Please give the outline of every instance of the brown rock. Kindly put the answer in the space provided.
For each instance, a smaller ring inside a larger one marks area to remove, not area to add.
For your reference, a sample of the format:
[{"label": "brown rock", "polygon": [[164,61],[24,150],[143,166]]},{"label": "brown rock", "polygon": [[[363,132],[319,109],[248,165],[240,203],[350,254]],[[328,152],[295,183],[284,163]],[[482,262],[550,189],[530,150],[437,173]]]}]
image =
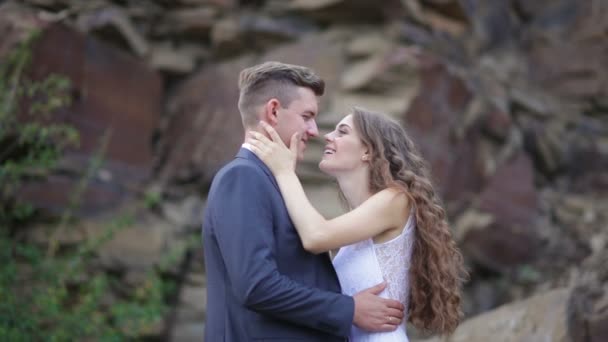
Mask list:
[{"label": "brown rock", "polygon": [[256,13],[252,13],[243,11],[242,13],[225,17],[215,23],[211,33],[211,41],[216,55],[224,57],[235,55],[247,50],[265,50],[277,44],[297,39],[305,33],[315,31],[315,26],[303,20],[289,20],[278,17],[268,16]]},{"label": "brown rock", "polygon": [[193,342],[200,341],[201,337],[205,335],[205,326],[203,321],[198,321],[194,322],[190,321],[191,322],[181,322],[177,323],[173,330],[171,341],[180,342]]},{"label": "brown rock", "polygon": [[557,42],[551,45],[543,44],[536,44],[531,52],[530,61],[531,78],[542,87],[554,94],[575,101],[585,100],[595,97],[607,96],[608,92],[605,85],[608,80],[608,73],[603,66],[608,55],[608,44],[601,44],[601,40],[580,43],[574,45],[571,41],[563,42]]},{"label": "brown rock", "polygon": [[604,309],[603,312],[595,315],[589,319],[589,334],[591,337],[590,342],[599,342],[608,340],[608,315]]},{"label": "brown rock", "polygon": [[499,167],[479,196],[478,203],[479,211],[491,215],[491,221],[484,221],[481,226],[464,234],[462,245],[464,250],[475,262],[497,271],[506,271],[516,265],[531,261],[538,255],[540,247],[540,238],[535,228],[535,220],[538,209],[538,197],[533,182],[533,171],[531,163],[525,154],[521,153],[508,163]]},{"label": "brown rock", "polygon": [[156,221],[148,219],[129,227],[122,228],[112,236],[112,239],[100,246],[97,252],[102,266],[108,269],[119,270],[148,270],[152,267],[160,263],[165,251],[165,242],[167,238],[167,234],[170,230],[167,223],[162,221]]},{"label": "brown rock", "polygon": [[49,23],[39,19],[34,12],[14,2],[9,1],[2,4],[0,4],[0,35],[2,38],[0,41],[0,59],[5,57],[7,53],[19,43],[25,40],[32,31],[36,29],[42,29],[50,24]]},{"label": "brown rock", "polygon": [[[69,227],[62,229],[56,236],[57,238],[56,243],[60,246],[74,246],[86,240],[87,236],[86,231],[80,227],[69,226]],[[55,234],[55,230],[60,228],[55,226],[47,225],[37,224],[26,231],[28,241],[40,245],[47,245],[49,242],[49,237]]]},{"label": "brown rock", "polygon": [[[31,204],[35,207],[56,214],[62,214],[72,202],[75,194],[79,193],[79,179],[76,177],[72,177],[61,175],[51,175],[45,179],[40,181],[30,181],[23,184],[17,196],[18,198]],[[71,213],[77,216],[91,216],[114,209],[122,202],[134,196],[125,185],[109,182],[104,182],[100,180],[94,180],[81,192],[77,202],[76,212]]]},{"label": "brown rock", "polygon": [[345,71],[342,80],[342,88],[347,91],[364,90],[380,91],[390,89],[405,80],[417,77],[417,56],[419,53],[418,49],[414,47],[395,46],[387,51],[381,52],[365,60],[354,63],[349,69]]},{"label": "brown rock", "polygon": [[169,121],[166,129],[163,133],[160,145],[165,161],[160,172],[160,178],[165,184],[188,180],[207,184],[219,168],[234,157],[243,140],[243,130],[237,106],[238,98],[238,74],[244,68],[255,64],[251,57],[245,57],[234,61],[210,66],[203,69],[181,85],[177,91],[169,100]]},{"label": "brown rock", "polygon": [[534,171],[530,160],[525,153],[521,152],[507,163],[499,167],[491,178],[479,197],[479,208],[483,211],[491,213],[495,216],[498,221],[508,225],[520,225],[525,226],[529,225],[535,216],[538,206],[538,196],[534,184]]},{"label": "brown rock", "polygon": [[205,206],[205,202],[196,196],[189,196],[182,200],[174,202],[163,202],[161,205],[161,210],[164,216],[172,225],[174,232],[179,233],[197,232],[201,229],[202,221],[202,216]]},{"label": "brown rock", "polygon": [[[69,79],[72,87],[73,101],[69,108],[63,109],[53,114],[51,121],[70,125],[76,128],[80,135],[79,147],[66,151],[60,167],[67,168],[78,176],[74,178],[63,176],[52,177],[46,182],[27,184],[20,194],[21,198],[48,209],[59,209],[67,206],[70,193],[65,189],[74,189],[90,165],[94,156],[103,157],[103,166],[94,173],[91,181],[80,202],[81,213],[107,209],[109,205],[116,205],[150,176],[153,159],[151,148],[151,138],[158,124],[160,113],[161,81],[159,75],[149,69],[142,63],[91,38],[86,37],[62,25],[53,25],[46,30],[34,48],[30,74],[34,80],[42,80],[52,73],[62,74]],[[22,113],[23,120],[31,119],[26,113]]]},{"label": "brown rock", "polygon": [[449,206],[460,207],[472,199],[472,195],[478,192],[482,188],[483,175],[478,158],[474,152],[474,148],[481,139],[481,134],[478,128],[473,128],[469,130],[459,138],[452,131],[463,118],[463,114],[471,98],[471,94],[462,81],[448,73],[446,69],[438,64],[427,55],[421,57],[419,74],[420,80],[419,93],[405,113],[405,127],[431,167],[433,179],[437,189]]},{"label": "brown rock", "polygon": [[412,77],[401,79],[399,84],[395,84],[391,89],[380,93],[338,91],[331,98],[330,110],[319,118],[317,122],[321,127],[333,130],[336,124],[356,106],[383,113],[399,121],[400,121],[403,114],[403,109],[408,108],[420,92],[420,84],[418,75],[412,75]]},{"label": "brown rock", "polygon": [[206,55],[205,50],[189,47],[178,47],[168,43],[162,44],[155,44],[150,50],[148,58],[149,65],[156,69],[174,74],[186,74],[192,72],[195,68],[197,60]]},{"label": "brown rock", "polygon": [[382,31],[374,31],[370,32],[363,32],[355,36],[346,48],[347,54],[352,58],[366,57],[378,52],[384,52],[391,48],[391,42],[387,38],[387,33]]},{"label": "brown rock", "polygon": [[173,10],[167,13],[162,17],[162,21],[153,28],[156,35],[169,35],[167,34],[186,36],[196,38],[208,38],[211,29],[215,22],[218,12],[216,8],[205,6],[190,8],[182,8]]},{"label": "brown rock", "polygon": [[123,39],[127,42],[132,51],[139,56],[143,56],[149,52],[149,45],[146,39],[134,24],[126,11],[119,7],[108,6],[89,12],[84,12],[79,15],[76,25],[80,31],[86,33],[98,30],[105,27],[111,27],[121,34]]},{"label": "brown rock", "polygon": [[206,288],[204,287],[185,286],[180,292],[180,302],[183,306],[181,307],[186,308],[194,314],[198,316],[204,315],[206,310],[207,302]]},{"label": "brown rock", "polygon": [[511,117],[508,113],[503,111],[496,108],[491,108],[486,114],[483,119],[483,124],[484,132],[492,137],[501,140],[506,140],[513,123]]},{"label": "brown rock", "polygon": [[464,33],[467,27],[464,14],[461,5],[456,1],[446,0],[422,2],[414,0],[404,0],[402,2],[407,10],[407,14],[412,17],[415,21],[423,23],[431,28],[436,32],[441,32],[455,37],[460,36]]},{"label": "brown rock", "polygon": [[435,338],[424,342],[455,341],[535,341],[539,340],[560,341],[602,341],[606,338],[604,326],[600,324],[607,321],[608,313],[605,309],[606,305],[606,290],[596,286],[578,286],[571,289],[557,289],[520,302],[509,304],[466,321],[460,325],[454,334],[447,339]]},{"label": "brown rock", "polygon": [[608,287],[604,286],[602,287],[597,284],[592,283],[575,287],[568,301],[568,332],[572,341],[590,341],[597,342],[606,340],[608,337],[608,330],[606,324],[608,321]]},{"label": "brown rock", "polygon": [[190,6],[205,6],[209,5],[224,9],[232,9],[238,4],[238,0],[177,0],[176,2],[183,5]]},{"label": "brown rock", "polygon": [[492,311],[477,316],[462,323],[451,336],[443,338],[438,337],[424,340],[418,342],[485,342],[489,341],[500,342],[538,341],[569,342],[574,341],[569,338],[566,326],[567,318],[567,303],[571,292],[567,289],[556,289],[523,301],[502,306]]},{"label": "brown rock", "polygon": [[380,6],[372,2],[365,0],[270,0],[266,6],[270,12],[279,14],[286,13],[296,13],[302,16],[309,17],[324,23],[349,22],[379,22],[384,19],[388,18],[397,17],[404,12],[400,2],[395,0],[386,1]]},{"label": "brown rock", "polygon": [[525,144],[527,148],[531,153],[534,158],[534,161],[538,169],[548,176],[554,175],[564,164],[566,155],[563,143],[565,135],[565,122],[561,121],[543,121],[535,120],[531,117],[526,117],[521,120],[524,131]]},{"label": "brown rock", "polygon": [[[65,118],[76,125],[82,134],[79,152],[93,153],[98,147],[100,137],[107,128],[112,131],[105,155],[107,168],[123,171],[117,178],[141,179],[146,177],[152,162],[150,140],[153,132],[157,127],[160,115],[160,99],[162,92],[161,81],[159,75],[134,59],[91,38],[86,38],[64,27],[54,26],[44,36],[34,51],[33,74],[35,78],[43,77],[50,72],[65,74],[72,82],[76,97],[72,106],[75,113],[65,113]],[[56,47],[60,41],[63,47],[60,51]]]},{"label": "brown rock", "polygon": [[608,157],[607,130],[606,126],[602,124],[600,120],[581,118],[579,121],[579,125],[560,140],[560,146],[565,153],[564,158],[566,162],[564,167],[565,171],[572,183],[571,185],[572,191],[576,191],[586,193],[602,193],[608,191]]}]

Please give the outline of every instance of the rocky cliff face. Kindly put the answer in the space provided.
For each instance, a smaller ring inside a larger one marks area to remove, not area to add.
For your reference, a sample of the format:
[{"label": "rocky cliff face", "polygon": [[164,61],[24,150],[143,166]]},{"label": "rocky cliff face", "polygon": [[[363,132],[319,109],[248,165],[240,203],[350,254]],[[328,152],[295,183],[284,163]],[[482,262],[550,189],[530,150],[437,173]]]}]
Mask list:
[{"label": "rocky cliff face", "polygon": [[[44,28],[43,40],[36,48],[33,74],[39,77],[59,71],[73,79],[76,104],[57,119],[75,123],[86,139],[79,149],[67,154],[61,172],[42,184],[30,185],[21,193],[42,208],[58,211],[66,204],[65,187],[73,186],[106,129],[112,129],[106,163],[83,198],[81,235],[64,236],[63,244],[79,243],[97,225],[95,217],[129,205],[143,191],[152,189],[163,194],[160,212],[142,214],[139,225],[102,248],[99,258],[106,269],[120,268],[133,275],[151,266],[175,244],[198,232],[206,189],[216,170],[234,155],[243,134],[236,108],[236,79],[241,68],[269,59],[310,66],[326,78],[328,91],[321,104],[320,129],[327,132],[354,104],[380,111],[401,120],[429,162],[448,211],[455,236],[466,258],[473,277],[465,289],[465,309],[468,319],[452,338],[461,341],[518,341],[544,339],[555,341],[607,341],[606,322],[608,215],[608,2],[602,1],[555,0],[551,1],[407,0],[381,2],[333,0],[289,1],[184,0],[176,1],[108,1],[30,0],[4,3],[0,7],[1,55],[31,27]],[[196,247],[189,256],[178,306],[168,320],[176,341],[197,339],[204,327],[204,275],[201,251]],[[323,142],[312,143],[299,170],[314,204],[327,216],[343,212],[329,180],[316,169]]]}]

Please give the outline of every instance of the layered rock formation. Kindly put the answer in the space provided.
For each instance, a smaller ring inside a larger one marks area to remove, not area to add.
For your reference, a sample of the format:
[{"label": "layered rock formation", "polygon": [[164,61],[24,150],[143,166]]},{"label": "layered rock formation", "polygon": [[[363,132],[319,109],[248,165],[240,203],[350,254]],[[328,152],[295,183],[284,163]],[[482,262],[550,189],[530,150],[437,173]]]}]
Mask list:
[{"label": "layered rock formation", "polygon": [[[106,165],[94,177],[83,199],[81,228],[62,238],[65,245],[80,243],[101,219],[93,215],[110,215],[150,191],[162,195],[160,211],[139,214],[136,226],[118,235],[98,253],[103,270],[126,270],[125,281],[137,282],[137,273],[155,264],[159,257],[198,232],[205,193],[215,171],[234,155],[243,137],[236,106],[236,79],[241,68],[269,59],[311,66],[327,80],[327,94],[321,99],[320,133],[327,132],[356,104],[400,119],[432,167],[435,183],[446,205],[455,235],[473,275],[464,292],[467,320],[449,340],[466,341],[504,340],[599,341],[606,339],[606,270],[608,234],[608,101],[608,2],[559,0],[486,2],[477,0],[387,1],[382,4],[341,0],[239,2],[234,0],[114,1],[27,0],[0,5],[0,55],[33,27],[43,28],[43,38],[36,48],[33,77],[42,77],[50,72],[63,72],[74,82],[74,105],[56,118],[76,125],[84,139],[79,149],[68,152],[59,172],[45,184],[29,184],[22,194],[43,208],[59,212],[67,202],[65,189],[74,187],[106,131],[111,131],[105,150]],[[174,341],[198,340],[204,328],[204,273],[200,248],[192,248],[185,271],[174,275],[183,279],[176,308],[167,319]],[[321,139],[311,144],[298,170],[315,205],[327,216],[343,212],[330,180],[316,168],[323,144]],[[36,227],[31,234],[33,240],[43,241],[44,227]],[[425,337],[412,329],[412,337]]]}]

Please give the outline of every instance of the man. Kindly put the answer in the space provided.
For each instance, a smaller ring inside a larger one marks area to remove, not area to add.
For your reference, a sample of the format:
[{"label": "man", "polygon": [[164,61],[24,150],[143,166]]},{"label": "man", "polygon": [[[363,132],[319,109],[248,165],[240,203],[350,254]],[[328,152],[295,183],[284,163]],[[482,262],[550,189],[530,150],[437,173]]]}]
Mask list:
[{"label": "man", "polygon": [[[315,255],[305,251],[291,221],[272,173],[245,145],[234,160],[221,169],[215,177],[210,190],[203,225],[203,234],[208,295],[206,333],[206,341],[246,341],[270,339],[274,341],[345,341],[353,324],[370,331],[392,331],[402,322],[403,306],[399,302],[377,297],[386,284],[381,284],[351,297],[341,294],[339,283],[327,254]],[[315,121],[318,110],[317,97],[324,93],[324,82],[308,68],[275,62],[268,62],[241,71],[239,82],[239,108],[245,130],[258,129],[258,122],[262,120],[273,126],[287,145],[295,132],[301,135],[299,154],[301,160],[308,139],[319,135]]]}]

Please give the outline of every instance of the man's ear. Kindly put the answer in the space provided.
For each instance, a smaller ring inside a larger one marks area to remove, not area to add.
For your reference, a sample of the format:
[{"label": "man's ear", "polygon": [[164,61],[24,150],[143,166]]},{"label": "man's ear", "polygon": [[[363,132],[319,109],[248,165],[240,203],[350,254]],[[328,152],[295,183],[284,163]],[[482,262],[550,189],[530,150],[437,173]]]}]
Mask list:
[{"label": "man's ear", "polygon": [[267,123],[274,127],[277,125],[278,121],[278,110],[280,107],[280,102],[275,98],[271,98],[266,104],[264,108],[264,118]]}]

